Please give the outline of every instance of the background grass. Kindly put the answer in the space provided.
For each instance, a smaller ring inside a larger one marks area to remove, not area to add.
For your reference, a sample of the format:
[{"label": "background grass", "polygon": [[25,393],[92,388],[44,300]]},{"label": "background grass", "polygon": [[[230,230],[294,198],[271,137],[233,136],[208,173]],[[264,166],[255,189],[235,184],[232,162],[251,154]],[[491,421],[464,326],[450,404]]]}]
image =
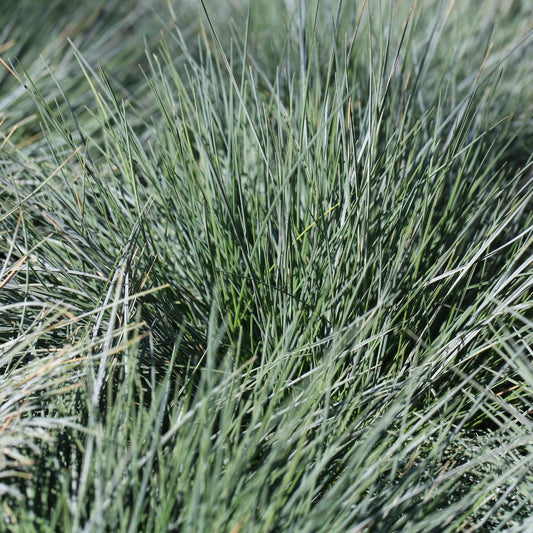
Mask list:
[{"label": "background grass", "polygon": [[485,2],[481,13],[475,2],[261,2],[245,3],[146,2],[133,0],[78,7],[56,0],[37,10],[11,1],[0,15],[1,80],[0,111],[0,457],[1,528],[8,530],[231,531],[403,531],[526,530],[531,527],[532,495],[532,211],[531,162],[533,98],[526,57],[531,53],[531,11],[526,2]]}]

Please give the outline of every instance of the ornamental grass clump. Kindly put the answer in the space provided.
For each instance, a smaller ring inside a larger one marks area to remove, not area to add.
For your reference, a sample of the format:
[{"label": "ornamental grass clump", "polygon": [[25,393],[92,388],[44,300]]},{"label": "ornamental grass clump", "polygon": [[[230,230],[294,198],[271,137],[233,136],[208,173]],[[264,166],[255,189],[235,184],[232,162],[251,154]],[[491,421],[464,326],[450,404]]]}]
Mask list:
[{"label": "ornamental grass clump", "polygon": [[533,98],[526,59],[533,45],[526,2],[485,2],[481,13],[473,2],[260,2],[147,2],[136,0],[77,7],[55,0],[35,14],[21,2],[9,2],[0,17],[1,82],[0,114],[0,531],[420,531],[529,530],[533,508],[532,329],[533,162],[531,156]]}]

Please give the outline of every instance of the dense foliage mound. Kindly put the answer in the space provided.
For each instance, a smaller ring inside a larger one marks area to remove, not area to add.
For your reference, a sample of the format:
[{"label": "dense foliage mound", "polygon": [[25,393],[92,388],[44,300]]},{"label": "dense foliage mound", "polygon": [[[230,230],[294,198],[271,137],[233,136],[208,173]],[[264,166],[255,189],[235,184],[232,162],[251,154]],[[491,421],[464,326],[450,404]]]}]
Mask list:
[{"label": "dense foliage mound", "polygon": [[533,109],[531,8],[525,2],[473,1],[313,2],[278,0],[243,2],[94,1],[84,2],[4,0],[0,20],[0,530],[27,531],[416,531],[533,530],[533,499],[533,253]]}]

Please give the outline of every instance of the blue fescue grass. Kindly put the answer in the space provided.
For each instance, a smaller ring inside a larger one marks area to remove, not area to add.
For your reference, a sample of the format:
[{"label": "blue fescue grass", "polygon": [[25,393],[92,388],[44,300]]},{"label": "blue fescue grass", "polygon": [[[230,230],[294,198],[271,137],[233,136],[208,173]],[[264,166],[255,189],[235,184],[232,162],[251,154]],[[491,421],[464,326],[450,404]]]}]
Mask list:
[{"label": "blue fescue grass", "polygon": [[2,527],[10,530],[229,531],[393,531],[524,530],[532,509],[532,282],[531,91],[522,64],[531,45],[526,4],[489,2],[481,14],[468,2],[320,3],[255,1],[250,5],[127,3],[100,4],[90,25],[65,26],[55,23],[62,1],[42,10],[42,25],[51,31],[47,40],[30,32],[32,21],[7,10],[14,22],[4,38],[6,93],[1,96],[0,252],[0,483]]}]

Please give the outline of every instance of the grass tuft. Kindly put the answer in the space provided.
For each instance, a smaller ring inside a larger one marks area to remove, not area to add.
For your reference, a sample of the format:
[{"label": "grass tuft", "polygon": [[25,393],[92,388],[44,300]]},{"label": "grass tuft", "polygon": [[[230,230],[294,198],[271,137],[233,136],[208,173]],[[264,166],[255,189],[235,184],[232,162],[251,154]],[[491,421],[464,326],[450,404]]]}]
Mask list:
[{"label": "grass tuft", "polygon": [[422,2],[254,1],[250,3],[109,1],[78,7],[56,0],[36,11],[26,2],[8,1],[0,16],[0,330],[0,530],[25,531],[421,531],[528,530],[533,509],[532,245],[533,241],[533,96],[526,65],[533,44],[527,2],[486,2],[481,13],[472,2]]}]

